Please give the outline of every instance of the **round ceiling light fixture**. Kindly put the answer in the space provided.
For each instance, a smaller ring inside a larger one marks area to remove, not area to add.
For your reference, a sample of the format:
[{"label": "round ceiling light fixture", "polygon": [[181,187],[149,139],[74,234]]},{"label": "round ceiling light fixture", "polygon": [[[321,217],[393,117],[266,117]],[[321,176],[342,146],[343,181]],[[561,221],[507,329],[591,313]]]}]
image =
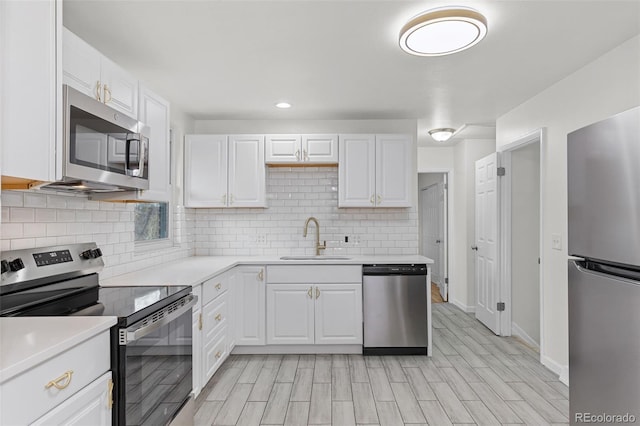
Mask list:
[{"label": "round ceiling light fixture", "polygon": [[438,129],[433,129],[428,131],[429,134],[435,141],[440,142],[445,142],[451,138],[455,132],[455,129],[449,128],[436,128]]},{"label": "round ceiling light fixture", "polygon": [[409,20],[401,29],[399,42],[401,49],[410,54],[420,56],[441,56],[456,53],[469,48],[480,42],[487,34],[487,20],[481,13],[473,9],[464,7],[446,7],[427,11]]},{"label": "round ceiling light fixture", "polygon": [[286,109],[291,108],[292,105],[290,103],[286,102],[279,102],[275,104],[276,107],[282,109]]}]

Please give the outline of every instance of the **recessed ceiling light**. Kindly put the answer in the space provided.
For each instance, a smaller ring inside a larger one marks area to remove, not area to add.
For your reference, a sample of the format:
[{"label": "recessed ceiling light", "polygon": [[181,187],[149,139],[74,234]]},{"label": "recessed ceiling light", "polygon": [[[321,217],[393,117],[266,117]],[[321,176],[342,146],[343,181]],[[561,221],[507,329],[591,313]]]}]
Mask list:
[{"label": "recessed ceiling light", "polygon": [[274,105],[278,108],[284,109],[291,108],[292,105],[290,103],[286,102],[279,102]]},{"label": "recessed ceiling light", "polygon": [[448,140],[452,137],[455,132],[455,129],[449,128],[436,128],[438,129],[433,129],[428,132],[429,134],[435,141],[440,142],[444,142]]},{"label": "recessed ceiling light", "polygon": [[427,11],[411,19],[401,29],[399,42],[402,49],[408,53],[420,56],[438,56],[452,54],[467,49],[480,42],[485,36],[487,32],[487,20],[480,12],[470,8],[460,7],[447,7]]}]

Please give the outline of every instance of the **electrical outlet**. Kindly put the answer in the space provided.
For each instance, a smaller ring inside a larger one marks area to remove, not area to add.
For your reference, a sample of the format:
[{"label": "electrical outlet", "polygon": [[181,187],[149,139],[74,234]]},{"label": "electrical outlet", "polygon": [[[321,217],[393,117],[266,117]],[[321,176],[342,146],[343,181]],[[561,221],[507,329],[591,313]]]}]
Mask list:
[{"label": "electrical outlet", "polygon": [[266,234],[257,234],[255,237],[255,242],[257,246],[262,246],[266,245],[267,241],[267,238]]},{"label": "electrical outlet", "polygon": [[552,249],[558,250],[562,250],[562,236],[559,234],[553,234],[551,235],[552,241]]}]

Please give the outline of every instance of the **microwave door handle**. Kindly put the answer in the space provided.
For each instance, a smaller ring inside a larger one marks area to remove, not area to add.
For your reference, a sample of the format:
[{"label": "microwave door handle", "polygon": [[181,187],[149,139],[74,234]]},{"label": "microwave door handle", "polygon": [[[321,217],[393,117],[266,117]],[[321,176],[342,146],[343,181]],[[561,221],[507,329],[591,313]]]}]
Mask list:
[{"label": "microwave door handle", "polygon": [[127,136],[126,142],[125,163],[125,174],[129,176],[141,176],[140,167],[135,169],[131,169],[130,164],[130,159],[131,143],[135,141],[139,143],[138,156],[141,157],[142,150],[141,147],[141,139],[139,134],[132,134]]},{"label": "microwave door handle", "polygon": [[144,172],[145,162],[147,156],[148,144],[147,140],[140,134],[139,137],[139,162],[138,171],[139,171],[137,176],[142,177],[144,176]]}]

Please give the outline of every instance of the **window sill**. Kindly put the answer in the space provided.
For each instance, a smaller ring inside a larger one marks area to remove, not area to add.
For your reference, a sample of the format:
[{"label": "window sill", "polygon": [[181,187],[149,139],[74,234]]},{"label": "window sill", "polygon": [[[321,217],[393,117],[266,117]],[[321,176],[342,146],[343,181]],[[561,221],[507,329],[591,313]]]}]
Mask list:
[{"label": "window sill", "polygon": [[146,254],[152,252],[173,248],[173,241],[169,238],[164,239],[149,241],[143,241],[135,242],[134,249],[134,254]]}]

